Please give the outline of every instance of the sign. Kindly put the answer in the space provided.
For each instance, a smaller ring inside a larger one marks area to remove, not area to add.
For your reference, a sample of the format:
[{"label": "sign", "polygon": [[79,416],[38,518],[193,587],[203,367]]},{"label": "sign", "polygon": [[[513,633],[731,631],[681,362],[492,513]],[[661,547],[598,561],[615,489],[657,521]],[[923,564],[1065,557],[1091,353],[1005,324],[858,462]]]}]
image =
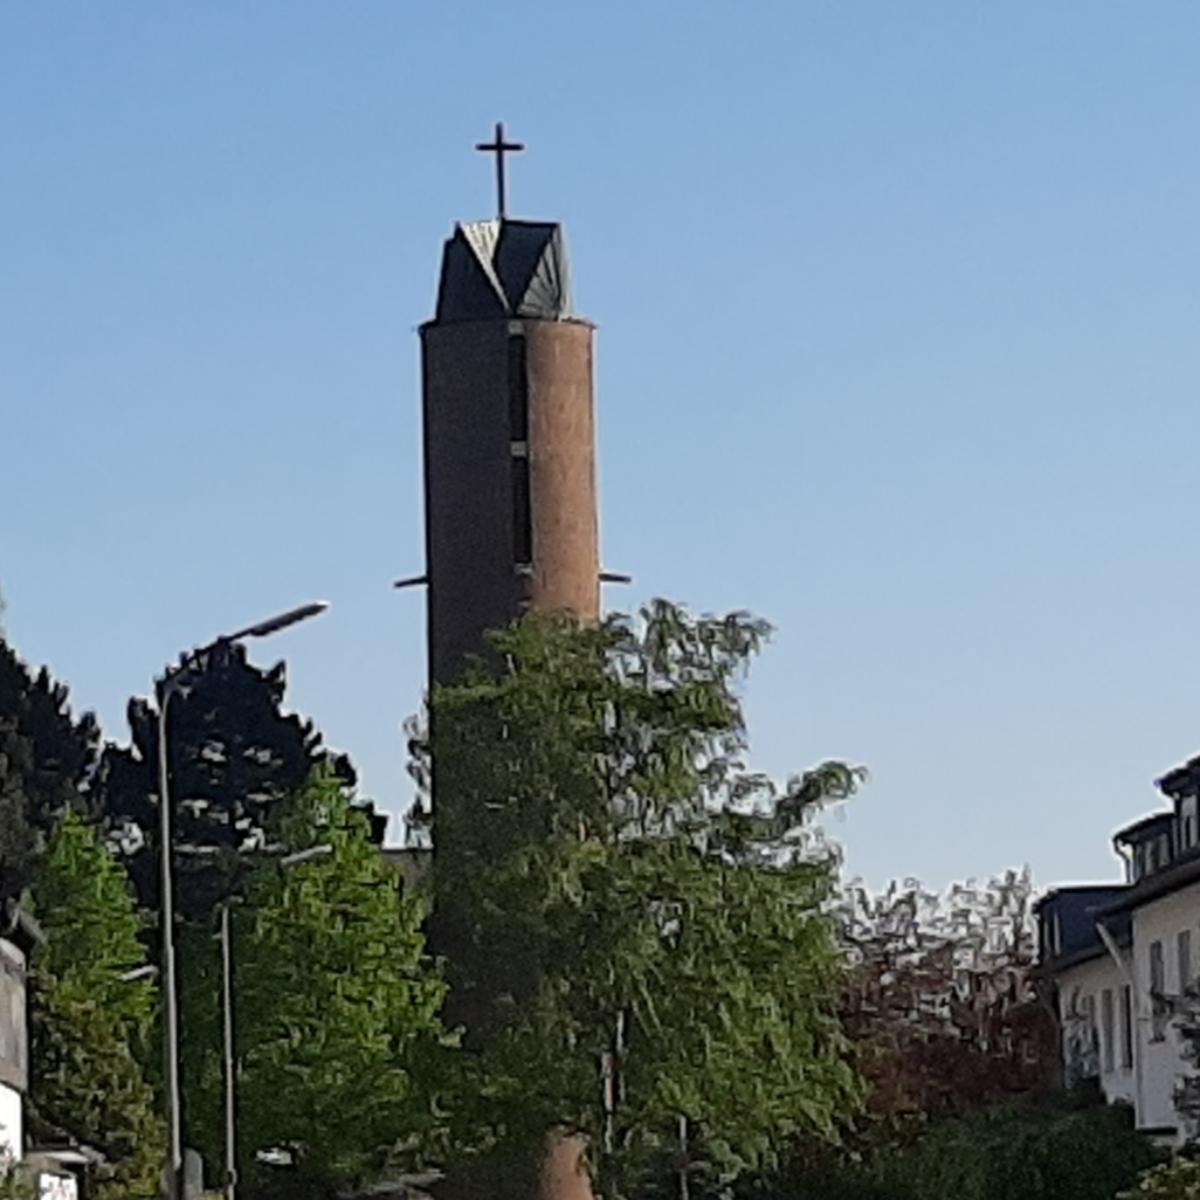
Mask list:
[{"label": "sign", "polygon": [[38,1200],[78,1200],[78,1182],[75,1176],[42,1172],[38,1180]]}]

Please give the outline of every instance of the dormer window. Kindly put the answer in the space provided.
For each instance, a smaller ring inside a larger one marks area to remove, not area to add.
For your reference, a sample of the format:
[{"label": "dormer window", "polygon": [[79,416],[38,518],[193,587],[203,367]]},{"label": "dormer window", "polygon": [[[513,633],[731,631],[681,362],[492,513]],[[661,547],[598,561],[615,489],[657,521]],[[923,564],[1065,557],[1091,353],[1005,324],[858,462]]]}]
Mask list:
[{"label": "dormer window", "polygon": [[1059,956],[1062,952],[1062,934],[1060,913],[1052,912],[1049,917],[1047,934],[1048,938],[1048,951],[1051,956]]},{"label": "dormer window", "polygon": [[1179,802],[1180,826],[1180,846],[1181,852],[1186,852],[1195,846],[1197,841],[1197,799],[1195,795],[1185,797]]}]

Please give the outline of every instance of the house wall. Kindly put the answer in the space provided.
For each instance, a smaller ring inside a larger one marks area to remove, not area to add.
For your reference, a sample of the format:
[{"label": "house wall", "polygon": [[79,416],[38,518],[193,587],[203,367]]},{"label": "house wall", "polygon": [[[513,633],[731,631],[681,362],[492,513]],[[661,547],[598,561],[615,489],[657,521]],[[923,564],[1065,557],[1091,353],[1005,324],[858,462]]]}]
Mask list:
[{"label": "house wall", "polygon": [[12,942],[0,937],[0,1146],[7,1145],[9,1154],[14,1158],[21,1159],[24,1145],[23,1112],[23,1097],[28,1081],[28,1045],[25,998],[26,978],[24,953]]},{"label": "house wall", "polygon": [[1150,999],[1152,975],[1152,946],[1157,942],[1162,948],[1164,992],[1169,996],[1177,996],[1190,980],[1180,978],[1179,933],[1189,931],[1191,978],[1196,978],[1196,964],[1200,954],[1200,881],[1138,907],[1133,912],[1133,940],[1136,976],[1143,999],[1143,1009],[1139,1026],[1139,1039],[1143,1057],[1143,1102],[1139,1116],[1139,1124],[1146,1127],[1176,1126],[1177,1122],[1173,1096],[1180,1077],[1189,1069],[1182,1057],[1179,1037],[1166,1012],[1156,1018]]},{"label": "house wall", "polygon": [[28,1080],[28,1044],[25,1009],[25,996],[26,982],[24,954],[16,945],[5,939],[0,939],[0,1083],[19,1092],[26,1091]]},{"label": "house wall", "polygon": [[0,1143],[7,1144],[9,1155],[18,1159],[22,1156],[23,1140],[23,1114],[21,1093],[6,1084],[0,1083]]},{"label": "house wall", "polygon": [[[1127,1066],[1123,1060],[1121,1041],[1121,990],[1126,981],[1121,969],[1107,953],[1066,968],[1057,975],[1058,1013],[1063,1043],[1064,1065],[1070,1079],[1073,1069],[1083,1075],[1098,1077],[1106,1099],[1109,1103],[1120,1101],[1138,1107],[1137,1039],[1135,1031],[1133,1064]],[[1094,1053],[1088,1062],[1079,1062],[1076,1057],[1089,1039],[1085,1032],[1085,1015],[1088,1011],[1094,1014]],[[1108,1046],[1103,1017],[1103,997],[1106,990],[1113,996],[1112,1046]]]}]

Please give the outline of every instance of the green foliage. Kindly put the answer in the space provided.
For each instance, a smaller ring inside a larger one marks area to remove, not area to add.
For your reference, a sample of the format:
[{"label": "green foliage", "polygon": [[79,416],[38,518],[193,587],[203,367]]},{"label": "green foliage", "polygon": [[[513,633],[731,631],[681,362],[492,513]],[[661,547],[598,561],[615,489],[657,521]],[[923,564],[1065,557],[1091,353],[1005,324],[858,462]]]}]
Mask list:
[{"label": "green foliage", "polygon": [[1000,1107],[922,1127],[912,1123],[889,1124],[858,1140],[854,1155],[812,1155],[793,1161],[785,1173],[767,1180],[750,1196],[819,1196],[824,1200],[1022,1200],[1111,1200],[1120,1189],[1129,1187],[1156,1156],[1148,1139],[1135,1131],[1128,1111],[1109,1107],[1072,1107],[1045,1105],[1037,1107]]},{"label": "green foliage", "polygon": [[[332,853],[282,870],[263,864],[249,886],[245,904],[233,906],[240,1163],[251,1188],[269,1188],[278,1171],[255,1164],[256,1151],[288,1150],[295,1165],[280,1185],[289,1196],[321,1196],[360,1180],[389,1161],[411,1161],[436,1139],[443,1125],[433,1102],[434,1080],[448,1043],[437,1016],[446,989],[424,949],[422,902],[403,893],[400,877],[374,846],[366,818],[331,772],[321,770],[290,804],[278,833],[282,843],[300,850],[328,844]],[[212,929],[190,957],[195,968],[186,985],[195,1002],[189,1066],[197,1134],[211,1161],[222,1160],[221,1109],[220,960]]]},{"label": "green foliage", "polygon": [[[686,1120],[689,1168],[699,1189],[773,1162],[780,1147],[800,1133],[831,1140],[862,1098],[835,1009],[844,967],[825,913],[836,862],[809,819],[824,800],[852,793],[858,773],[832,762],[779,788],[743,765],[747,741],[737,685],[769,630],[744,614],[698,619],[659,601],[636,623],[617,617],[594,629],[535,614],[492,637],[499,673],[480,662],[459,685],[435,691],[431,707],[435,772],[436,930],[452,969],[453,1013],[466,1024],[465,1079],[472,1099],[461,1138],[488,1131],[481,1148],[536,1141],[553,1126],[588,1134],[606,1187],[626,1194],[652,1187],[674,1168],[680,1117]],[[618,1050],[618,1102],[607,1154],[599,1069],[600,1055]],[[428,773],[430,747],[418,744],[417,775]]]},{"label": "green foliage", "polygon": [[[284,710],[286,678],[283,662],[265,671],[248,662],[244,646],[230,643],[210,650],[199,663],[179,668],[168,710],[174,843],[186,851],[176,862],[179,912],[186,919],[208,919],[215,904],[234,889],[247,853],[261,848],[281,806],[304,785],[314,768],[324,763],[350,785],[355,775],[347,757],[328,753],[312,723]],[[142,906],[156,911],[158,902],[158,706],[136,697],[128,705],[131,746],[106,746],[96,787],[97,805],[111,831],[118,836]],[[367,809],[377,841],[382,839],[384,822]]]},{"label": "green foliage", "polygon": [[55,682],[44,667],[35,674],[0,636],[0,894],[11,897],[19,894],[32,878],[44,841],[64,810],[82,806],[81,789],[95,762],[99,732],[91,713],[76,720],[69,710],[66,687]]},{"label": "green foliage", "polygon": [[125,980],[121,976],[144,965],[137,915],[127,877],[89,825],[76,814],[68,812],[53,835],[31,894],[31,906],[47,936],[33,956],[31,979],[32,1101],[38,1120],[102,1151],[108,1163],[96,1169],[92,1184],[95,1200],[130,1200],[157,1195],[164,1152],[164,1132],[143,1067],[154,1016],[154,985],[149,979]]},{"label": "green foliage", "polygon": [[6,1162],[0,1169],[0,1200],[36,1200],[38,1189],[35,1181],[28,1172],[18,1165]]},{"label": "green foliage", "polygon": [[1147,1140],[1135,1132],[1126,1113],[1109,1107],[1054,1114],[1001,1109],[941,1125],[918,1143],[907,1160],[917,1200],[950,1196],[967,1200],[1106,1200],[1151,1162],[1154,1154]]},{"label": "green foliage", "polygon": [[1200,1162],[1193,1158],[1177,1158],[1171,1162],[1158,1165],[1143,1173],[1134,1187],[1121,1193],[1116,1200],[1200,1200]]}]

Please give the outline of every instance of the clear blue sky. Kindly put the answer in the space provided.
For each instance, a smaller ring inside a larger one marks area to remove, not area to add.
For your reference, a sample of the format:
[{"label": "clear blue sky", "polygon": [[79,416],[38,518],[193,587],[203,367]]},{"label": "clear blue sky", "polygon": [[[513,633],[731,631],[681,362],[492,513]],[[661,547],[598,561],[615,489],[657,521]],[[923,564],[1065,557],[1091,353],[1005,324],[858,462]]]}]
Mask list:
[{"label": "clear blue sky", "polygon": [[665,594],[703,609],[752,608],[780,628],[750,684],[757,762],[779,774],[836,755],[869,765],[872,783],[833,829],[869,880],[914,874],[935,883],[1030,862],[1040,883],[1108,876],[1110,830],[1156,806],[1152,779],[1199,749],[1200,270],[1199,7],[1181,3],[478,3],[8,4],[0,8],[0,576],[9,633],[27,658],[47,662],[120,738],[125,700],[185,646],[304,599],[328,597],[334,611],[269,647],[289,661],[292,701],[358,763],[367,791],[396,811],[407,802],[400,721],[419,704],[424,673],[423,597],[388,584],[422,569],[416,325],[431,314],[440,243],[455,220],[491,214],[491,166],[470,148],[500,117],[530,148],[511,168],[510,209],[566,222],[579,308],[596,321],[604,562],[637,578],[610,602]]}]

